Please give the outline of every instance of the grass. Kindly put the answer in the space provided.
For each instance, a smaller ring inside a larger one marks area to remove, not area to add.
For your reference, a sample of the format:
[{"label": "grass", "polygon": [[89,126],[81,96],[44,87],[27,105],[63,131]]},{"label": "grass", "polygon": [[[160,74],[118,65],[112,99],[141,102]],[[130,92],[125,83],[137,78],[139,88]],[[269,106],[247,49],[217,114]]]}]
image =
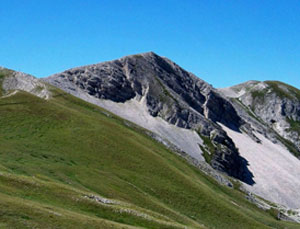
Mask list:
[{"label": "grass", "polygon": [[206,162],[209,164],[211,164],[212,158],[213,160],[214,155],[216,152],[216,148],[209,137],[208,136],[204,136],[198,133],[198,134],[201,138],[203,140],[204,146],[199,145],[199,147],[200,147]]},{"label": "grass", "polygon": [[300,121],[297,121],[290,118],[286,118],[287,122],[291,125],[290,126],[289,130],[291,131],[294,131],[298,133],[300,136]]},{"label": "grass", "polygon": [[[278,221],[269,213],[258,208],[246,200],[243,193],[220,185],[216,182],[159,143],[150,138],[140,129],[125,125],[124,120],[113,115],[106,116],[107,111],[66,94],[53,88],[53,99],[46,101],[24,92],[19,92],[12,96],[0,100],[0,228],[168,228],[299,228],[298,224]],[[104,204],[85,197],[92,195],[102,196],[117,201],[117,204]]]}]

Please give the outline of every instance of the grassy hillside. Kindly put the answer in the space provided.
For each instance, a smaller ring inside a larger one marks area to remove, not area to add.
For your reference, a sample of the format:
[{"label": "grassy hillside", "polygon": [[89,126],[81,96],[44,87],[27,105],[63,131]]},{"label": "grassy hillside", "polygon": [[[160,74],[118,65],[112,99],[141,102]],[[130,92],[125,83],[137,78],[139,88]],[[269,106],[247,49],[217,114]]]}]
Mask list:
[{"label": "grassy hillside", "polygon": [[278,221],[269,213],[261,210],[248,202],[240,191],[222,187],[178,156],[144,134],[142,129],[129,125],[121,119],[110,114],[96,106],[89,104],[55,89],[53,99],[46,101],[24,92],[20,92],[12,96],[0,99],[0,228],[299,228],[300,225]]}]

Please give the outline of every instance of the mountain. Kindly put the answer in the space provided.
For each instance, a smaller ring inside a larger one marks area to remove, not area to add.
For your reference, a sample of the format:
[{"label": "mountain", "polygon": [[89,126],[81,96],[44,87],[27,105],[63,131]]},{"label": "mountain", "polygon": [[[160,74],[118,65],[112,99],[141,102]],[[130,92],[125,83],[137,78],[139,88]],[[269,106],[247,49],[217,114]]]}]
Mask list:
[{"label": "mountain", "polygon": [[[253,183],[252,174],[248,171],[246,161],[240,155],[229,137],[217,123],[219,122],[234,129],[242,128],[245,124],[236,113],[231,104],[209,85],[192,74],[184,70],[168,59],[159,56],[151,52],[142,54],[129,56],[113,61],[71,69],[61,73],[48,77],[45,81],[71,94],[100,106],[153,132],[166,139],[178,148],[199,161],[204,161],[204,157],[215,168],[250,184]],[[202,145],[210,151],[205,149],[198,146]]]},{"label": "mountain", "polygon": [[[103,109],[72,96],[29,75],[1,68],[0,129],[0,159],[0,226],[6,228],[151,228],[239,228],[242,224],[243,228],[298,228],[297,224],[277,220],[279,212],[259,199],[255,200],[270,210],[264,211],[251,202],[257,198],[245,194],[238,189],[238,183],[233,182],[234,188],[221,185],[211,178],[150,136],[148,131]],[[47,96],[38,96],[41,87]],[[7,88],[8,84],[13,86]]]},{"label": "mountain", "polygon": [[[300,200],[300,178],[300,162],[294,155],[298,156],[297,144],[279,134],[262,120],[273,117],[273,109],[263,111],[264,104],[256,108],[256,100],[252,106],[263,113],[255,113],[250,105],[230,95],[239,93],[242,95],[244,91],[249,91],[249,87],[258,82],[251,82],[229,89],[217,90],[207,83],[186,71],[170,60],[151,52],[142,54],[127,56],[116,60],[98,64],[74,68],[46,78],[45,81],[73,95],[102,107],[159,135],[160,138],[165,139],[198,162],[206,161],[215,169],[237,178],[243,182],[246,189],[266,199],[294,208],[299,208],[300,206],[294,199]],[[272,100],[272,104],[277,104],[276,98],[270,97],[265,101]],[[265,93],[258,85],[258,92]]]},{"label": "mountain", "polygon": [[[273,129],[263,123],[257,115],[250,111],[237,98],[230,98],[169,60],[152,53],[147,53],[126,57],[113,61],[72,69],[41,80],[27,74],[1,68],[0,73],[0,214],[0,226],[6,228],[184,228],[299,228],[299,224],[286,221],[299,221],[300,213],[298,201],[299,161],[286,147],[282,137]],[[242,183],[232,177],[240,179]]]}]

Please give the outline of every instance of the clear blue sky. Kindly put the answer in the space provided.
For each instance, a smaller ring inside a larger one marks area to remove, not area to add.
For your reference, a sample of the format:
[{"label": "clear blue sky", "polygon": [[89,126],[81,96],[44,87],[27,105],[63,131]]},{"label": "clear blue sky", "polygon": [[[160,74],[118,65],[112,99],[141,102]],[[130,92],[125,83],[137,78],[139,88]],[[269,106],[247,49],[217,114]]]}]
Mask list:
[{"label": "clear blue sky", "polygon": [[39,0],[0,0],[0,65],[6,67],[32,74],[38,77],[44,77],[72,67],[96,63],[121,57],[126,55],[144,52],[153,51],[160,55],[168,57],[180,65],[216,87],[223,87],[249,80],[280,80],[300,88],[300,0],[294,0],[156,0]]}]

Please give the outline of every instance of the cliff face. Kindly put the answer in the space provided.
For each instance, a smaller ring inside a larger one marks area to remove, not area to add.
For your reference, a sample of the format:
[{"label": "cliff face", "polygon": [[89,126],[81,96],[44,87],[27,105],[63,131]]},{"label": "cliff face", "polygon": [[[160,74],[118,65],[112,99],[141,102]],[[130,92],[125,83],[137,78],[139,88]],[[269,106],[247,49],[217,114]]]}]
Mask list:
[{"label": "cliff face", "polygon": [[[116,103],[125,103],[129,101],[144,99],[147,111],[152,117],[160,118],[172,125],[182,128],[196,131],[201,137],[205,139],[202,152],[209,148],[210,149],[205,158],[215,168],[247,182],[252,183],[251,174],[248,170],[246,161],[240,156],[232,141],[217,123],[221,123],[235,130],[239,130],[245,123],[239,116],[230,102],[224,98],[213,88],[207,83],[181,68],[173,62],[166,58],[161,57],[152,52],[143,54],[129,56],[113,61],[71,69],[61,73],[48,77],[45,81],[79,97],[88,96],[100,101],[107,100]],[[132,115],[133,120],[138,118]],[[122,117],[122,112],[117,113]]]}]

